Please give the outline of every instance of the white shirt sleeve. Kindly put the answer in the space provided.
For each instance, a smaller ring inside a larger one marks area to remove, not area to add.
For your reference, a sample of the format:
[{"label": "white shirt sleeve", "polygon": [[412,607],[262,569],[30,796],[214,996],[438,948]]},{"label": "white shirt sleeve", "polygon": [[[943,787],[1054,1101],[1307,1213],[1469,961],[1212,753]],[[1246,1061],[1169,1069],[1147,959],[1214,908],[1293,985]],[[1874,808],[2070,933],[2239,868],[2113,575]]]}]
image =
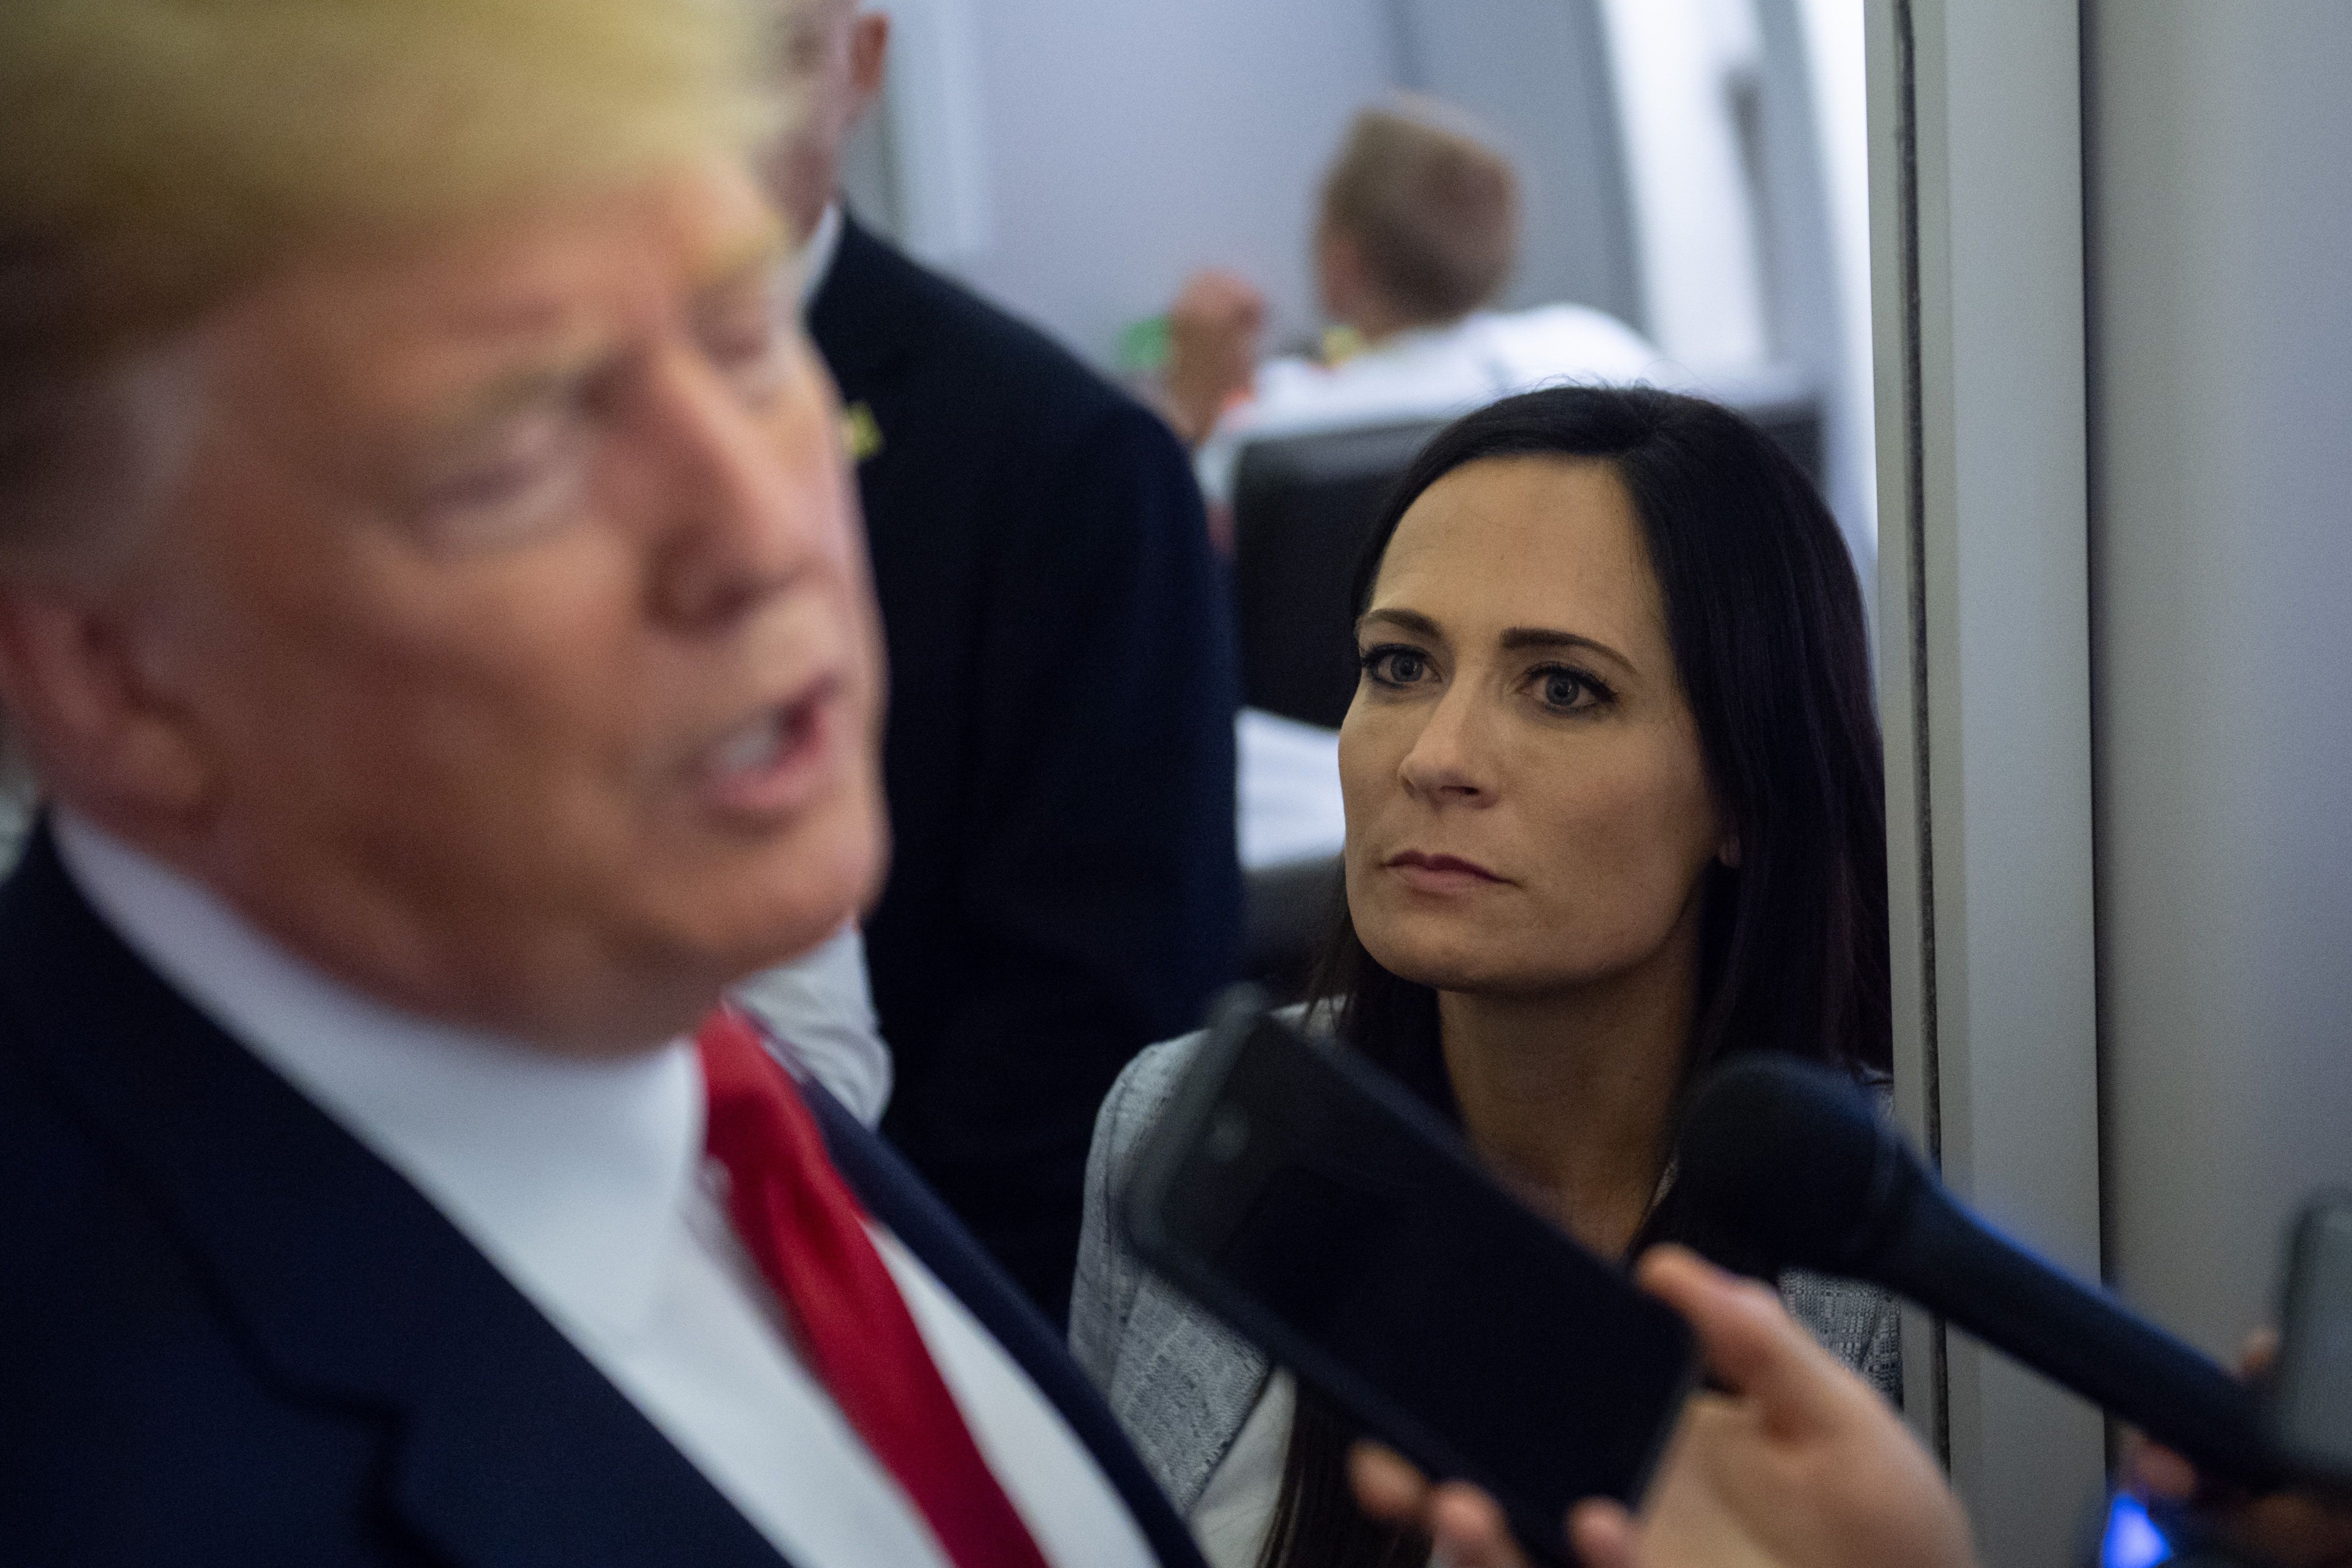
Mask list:
[{"label": "white shirt sleeve", "polygon": [[733,988],[733,998],[754,1013],[810,1073],[870,1128],[878,1125],[891,1092],[894,1075],[890,1051],[881,1037],[866,972],[862,936],[853,923],[821,946],[797,959],[757,975]]}]

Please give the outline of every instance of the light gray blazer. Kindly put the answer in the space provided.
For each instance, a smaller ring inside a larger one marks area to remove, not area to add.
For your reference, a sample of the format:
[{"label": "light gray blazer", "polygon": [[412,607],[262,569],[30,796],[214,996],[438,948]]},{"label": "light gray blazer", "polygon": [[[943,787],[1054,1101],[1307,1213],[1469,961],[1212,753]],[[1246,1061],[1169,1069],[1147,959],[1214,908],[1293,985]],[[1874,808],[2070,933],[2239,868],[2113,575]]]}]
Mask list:
[{"label": "light gray blazer", "polygon": [[[1100,1389],[1150,1469],[1181,1512],[1188,1512],[1235,1438],[1264,1388],[1271,1368],[1264,1356],[1150,1270],[1128,1249],[1114,1226],[1115,1196],[1124,1188],[1148,1129],[1157,1121],[1203,1037],[1198,1033],[1148,1049],[1121,1073],[1098,1115],[1088,1161],[1083,1228],[1072,1304],[1071,1338],[1076,1357]],[[1870,1286],[1791,1272],[1781,1285],[1784,1302],[1828,1348],[1896,1401],[1900,1398],[1898,1314],[1893,1299]]]}]

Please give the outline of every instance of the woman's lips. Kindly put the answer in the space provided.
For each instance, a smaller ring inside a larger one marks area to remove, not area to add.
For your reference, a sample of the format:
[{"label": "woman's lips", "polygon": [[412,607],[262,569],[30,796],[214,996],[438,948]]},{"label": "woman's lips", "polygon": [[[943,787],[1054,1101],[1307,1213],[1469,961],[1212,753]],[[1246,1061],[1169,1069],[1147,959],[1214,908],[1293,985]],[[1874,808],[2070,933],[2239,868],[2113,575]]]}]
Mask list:
[{"label": "woman's lips", "polygon": [[1443,894],[1463,893],[1481,888],[1506,884],[1507,880],[1472,862],[1452,856],[1408,851],[1391,857],[1384,865],[1409,886],[1420,891]]},{"label": "woman's lips", "polygon": [[815,682],[801,695],[763,710],[723,737],[706,752],[700,771],[703,792],[712,804],[730,813],[771,816],[796,810],[830,780],[833,758],[840,744],[838,716],[841,682],[835,676]]}]

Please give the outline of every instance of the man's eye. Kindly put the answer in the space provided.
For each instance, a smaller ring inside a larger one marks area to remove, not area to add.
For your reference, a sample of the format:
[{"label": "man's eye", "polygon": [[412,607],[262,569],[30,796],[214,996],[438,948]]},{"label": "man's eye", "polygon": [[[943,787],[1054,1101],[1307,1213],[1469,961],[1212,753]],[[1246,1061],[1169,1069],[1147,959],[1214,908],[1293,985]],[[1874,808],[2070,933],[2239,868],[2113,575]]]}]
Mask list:
[{"label": "man's eye", "polygon": [[756,404],[767,401],[782,382],[785,361],[783,334],[765,320],[757,324],[714,330],[705,337],[705,349],[712,363],[736,385],[745,397]]},{"label": "man's eye", "polygon": [[564,419],[551,415],[524,421],[474,461],[457,466],[425,486],[419,500],[419,518],[428,536],[439,546],[461,549],[499,547],[537,532],[551,519],[567,514],[579,493],[583,475],[577,434]]}]

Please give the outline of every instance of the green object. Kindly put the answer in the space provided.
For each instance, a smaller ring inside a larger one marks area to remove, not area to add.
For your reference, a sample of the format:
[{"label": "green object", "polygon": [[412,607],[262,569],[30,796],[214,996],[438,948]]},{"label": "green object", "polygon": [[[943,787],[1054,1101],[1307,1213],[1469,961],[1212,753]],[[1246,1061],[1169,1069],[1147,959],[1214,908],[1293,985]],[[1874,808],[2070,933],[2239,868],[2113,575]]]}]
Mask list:
[{"label": "green object", "polygon": [[1117,351],[1118,365],[1122,373],[1131,375],[1157,375],[1166,368],[1170,355],[1170,328],[1168,317],[1163,314],[1139,320],[1126,327],[1120,333]]}]

